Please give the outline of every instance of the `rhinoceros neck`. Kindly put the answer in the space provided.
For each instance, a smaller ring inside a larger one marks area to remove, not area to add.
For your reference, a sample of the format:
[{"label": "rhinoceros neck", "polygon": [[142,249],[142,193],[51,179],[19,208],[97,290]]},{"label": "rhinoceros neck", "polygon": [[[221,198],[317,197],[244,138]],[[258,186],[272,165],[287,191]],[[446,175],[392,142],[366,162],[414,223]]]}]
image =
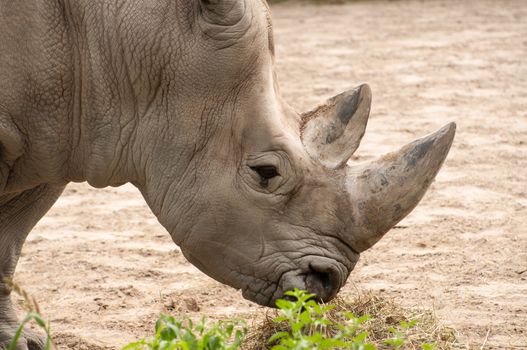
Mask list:
[{"label": "rhinoceros neck", "polygon": [[[143,183],[147,166],[146,162],[157,151],[156,142],[164,138],[170,138],[174,144],[180,143],[179,152],[184,153],[184,126],[181,117],[184,113],[178,110],[177,103],[178,98],[177,81],[170,78],[170,72],[166,72],[167,60],[177,58],[178,48],[167,46],[165,41],[177,39],[169,36],[177,36],[177,32],[163,21],[162,1],[143,2],[139,6],[135,1],[121,7],[117,2],[82,0],[66,5],[66,11],[71,27],[75,76],[71,136],[73,146],[69,159],[68,181],[87,181],[95,187],[113,186],[128,182]],[[181,124],[181,128],[170,127],[169,123]],[[129,8],[135,3],[135,8]]]}]

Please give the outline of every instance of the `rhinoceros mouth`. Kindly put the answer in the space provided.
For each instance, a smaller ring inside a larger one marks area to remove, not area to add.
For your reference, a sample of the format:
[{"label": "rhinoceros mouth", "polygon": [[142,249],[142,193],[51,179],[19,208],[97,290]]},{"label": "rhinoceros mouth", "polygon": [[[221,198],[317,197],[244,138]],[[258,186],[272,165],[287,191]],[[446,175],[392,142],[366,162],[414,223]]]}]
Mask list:
[{"label": "rhinoceros mouth", "polygon": [[317,301],[326,302],[334,298],[338,292],[343,286],[349,273],[348,268],[343,264],[331,258],[321,256],[309,255],[301,258],[297,263],[295,267],[282,271],[276,281],[269,281],[259,280],[247,285],[242,291],[244,298],[248,299],[262,305],[270,307],[275,307],[276,300],[286,298],[286,292],[296,289],[305,290],[309,293],[314,294]]}]

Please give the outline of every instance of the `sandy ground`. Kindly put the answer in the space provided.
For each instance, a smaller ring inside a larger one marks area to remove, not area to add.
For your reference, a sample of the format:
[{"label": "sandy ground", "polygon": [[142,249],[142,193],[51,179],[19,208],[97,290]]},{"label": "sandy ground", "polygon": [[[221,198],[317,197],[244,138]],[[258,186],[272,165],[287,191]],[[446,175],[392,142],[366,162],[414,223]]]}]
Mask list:
[{"label": "sandy ground", "polygon": [[[383,241],[363,255],[342,294],[353,295],[359,290],[379,291],[405,305],[433,308],[444,323],[456,328],[461,340],[479,348],[487,336],[486,348],[527,348],[527,1],[372,1],[330,6],[282,4],[273,7],[278,60],[277,64],[283,95],[299,110],[306,110],[330,96],[361,82],[370,82],[374,95],[372,114],[366,135],[354,161],[364,161],[404,144],[451,121],[458,122],[458,133],[448,160],[427,195],[413,213],[388,234]],[[261,313],[262,309],[242,299],[239,293],[208,278],[187,262],[145,205],[139,193],[131,185],[116,189],[94,190],[83,184],[75,184],[68,187],[61,199],[30,235],[15,277],[36,296],[49,319],[61,347],[75,349],[113,349],[148,333],[159,311],[193,315],[203,314],[218,318]]]}]

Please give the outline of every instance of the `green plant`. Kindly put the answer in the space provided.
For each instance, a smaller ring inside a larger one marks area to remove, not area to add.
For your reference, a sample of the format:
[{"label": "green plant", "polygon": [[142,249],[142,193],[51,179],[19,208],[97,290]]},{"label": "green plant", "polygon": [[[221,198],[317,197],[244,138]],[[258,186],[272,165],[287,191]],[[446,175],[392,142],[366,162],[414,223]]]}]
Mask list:
[{"label": "green plant", "polygon": [[406,340],[405,333],[412,328],[417,324],[417,320],[412,320],[408,322],[404,321],[400,321],[399,327],[395,328],[396,327],[388,327],[388,331],[393,335],[393,337],[385,340],[385,344],[391,346],[395,349],[399,349],[406,344]]},{"label": "green plant", "polygon": [[40,309],[36,299],[10,278],[4,278],[2,281],[13,291],[24,299],[24,304],[28,312],[17,329],[13,339],[7,348],[4,347],[4,350],[14,350],[19,340],[23,333],[25,326],[33,320],[39,327],[43,329],[47,336],[46,343],[46,350],[50,350],[52,346],[52,341],[50,327],[49,323],[45,322],[41,315]]},{"label": "green plant", "polygon": [[[399,323],[398,327],[388,327],[388,331],[393,335],[392,337],[384,340],[384,344],[391,346],[392,348],[397,350],[402,348],[406,345],[407,341],[407,335],[409,331],[417,325],[418,321],[415,319],[407,322],[403,320]],[[420,345],[422,350],[433,350],[437,347],[435,343],[424,343]]]},{"label": "green plant", "polygon": [[43,319],[38,313],[33,312],[29,312],[24,318],[18,328],[13,339],[8,348],[4,348],[4,350],[15,350],[17,344],[19,340],[22,335],[24,328],[27,324],[33,320],[35,321],[37,325],[45,331],[47,336],[46,345],[46,350],[51,350],[51,346],[52,344],[51,340],[50,327]]},{"label": "green plant", "polygon": [[[124,346],[123,350],[260,350],[264,349],[281,350],[313,350],[336,349],[366,350],[383,349],[414,349],[419,348],[423,350],[450,349],[451,340],[442,341],[445,335],[451,336],[430,320],[421,315],[418,321],[411,316],[403,316],[395,306],[378,298],[371,298],[353,305],[338,300],[332,305],[320,305],[314,299],[314,295],[299,290],[286,293],[287,300],[277,300],[277,316],[267,325],[266,332],[259,329],[253,330],[253,343],[251,344],[251,335],[247,336],[247,326],[244,320],[233,320],[208,323],[204,318],[198,323],[194,323],[190,318],[177,319],[172,316],[161,315],[156,323],[154,339],[148,341],[144,339]],[[23,332],[24,326],[33,321],[47,333],[47,350],[51,350],[52,344],[49,326],[40,315],[38,305],[34,299],[18,285],[9,280],[7,282],[16,293],[22,295],[29,311],[19,327],[11,344],[2,350],[14,350]],[[365,316],[358,317],[349,310]],[[255,342],[254,334],[261,334]]]},{"label": "green plant", "polygon": [[142,350],[146,349],[151,350],[234,350],[239,348],[247,332],[246,322],[237,320],[225,322],[221,321],[208,326],[204,318],[198,324],[194,324],[191,319],[178,320],[171,316],[161,315],[155,326],[156,333],[154,339],[150,341],[143,340],[129,344],[122,349],[125,350]]},{"label": "green plant", "polygon": [[[297,289],[286,293],[292,300],[279,300],[275,303],[279,309],[280,315],[274,319],[274,322],[286,322],[292,330],[277,332],[269,338],[268,342],[274,344],[271,350],[330,349],[339,349],[368,350],[375,349],[374,345],[367,342],[368,333],[362,330],[362,324],[368,320],[369,316],[356,317],[350,312],[344,313],[346,321],[342,323],[336,323],[327,318],[327,314],[335,306],[318,304],[314,299],[314,295]],[[328,326],[338,330],[333,334],[328,334]]]}]

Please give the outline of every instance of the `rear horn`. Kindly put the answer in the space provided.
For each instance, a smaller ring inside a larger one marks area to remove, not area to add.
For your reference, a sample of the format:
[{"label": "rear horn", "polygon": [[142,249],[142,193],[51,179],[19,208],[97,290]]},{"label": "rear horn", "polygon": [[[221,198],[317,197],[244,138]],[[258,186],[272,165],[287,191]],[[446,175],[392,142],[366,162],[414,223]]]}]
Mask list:
[{"label": "rear horn", "polygon": [[356,88],[345,92],[333,97],[312,111],[303,114],[302,139],[304,145],[310,156],[329,168],[338,168],[343,167],[358,147],[364,134],[369,116],[371,101],[371,90],[366,83]]}]

